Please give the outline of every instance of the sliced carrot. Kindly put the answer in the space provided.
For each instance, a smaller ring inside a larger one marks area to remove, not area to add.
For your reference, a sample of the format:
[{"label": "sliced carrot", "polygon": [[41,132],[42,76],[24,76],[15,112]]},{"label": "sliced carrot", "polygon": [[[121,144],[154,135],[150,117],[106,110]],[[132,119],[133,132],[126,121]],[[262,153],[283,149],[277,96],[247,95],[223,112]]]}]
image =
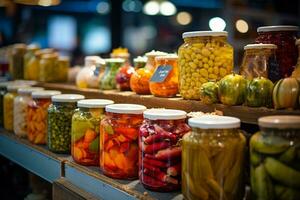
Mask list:
[{"label": "sliced carrot", "polygon": [[111,148],[115,146],[115,142],[112,140],[110,140],[104,145],[105,151],[109,151]]},{"label": "sliced carrot", "polygon": [[114,162],[111,158],[109,154],[105,152],[103,152],[103,164],[102,166],[110,168],[112,170],[116,170],[117,168],[116,164]]},{"label": "sliced carrot", "polygon": [[124,135],[120,134],[120,135],[117,136],[119,137],[116,137],[117,140],[122,143],[125,142],[129,141],[128,140]]},{"label": "sliced carrot", "polygon": [[45,144],[45,135],[43,134],[39,134],[35,137],[34,142],[36,144]]},{"label": "sliced carrot", "polygon": [[88,128],[85,133],[84,140],[86,143],[90,143],[91,142],[96,138],[97,134],[93,129]]},{"label": "sliced carrot", "polygon": [[134,128],[127,128],[121,127],[117,127],[116,129],[115,127],[115,132],[123,135],[129,139],[132,140],[136,140],[138,136],[138,130]]},{"label": "sliced carrot", "polygon": [[83,157],[83,153],[80,148],[79,148],[75,146],[73,148],[73,156],[75,160],[81,160]]},{"label": "sliced carrot", "polygon": [[117,167],[121,170],[127,171],[128,167],[127,164],[126,160],[127,162],[127,160],[123,153],[119,153],[114,159],[114,161]]}]

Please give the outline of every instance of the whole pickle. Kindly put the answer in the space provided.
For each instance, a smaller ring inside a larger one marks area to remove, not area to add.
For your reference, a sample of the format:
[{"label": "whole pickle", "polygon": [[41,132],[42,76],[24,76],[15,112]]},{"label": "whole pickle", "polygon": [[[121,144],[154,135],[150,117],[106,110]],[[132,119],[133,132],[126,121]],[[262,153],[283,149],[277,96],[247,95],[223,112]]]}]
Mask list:
[{"label": "whole pickle", "polygon": [[267,173],[263,164],[261,164],[261,165],[254,169],[254,179],[256,184],[254,186],[257,198],[257,199],[270,200],[274,199],[273,196],[274,192],[273,191],[273,186],[271,181]]},{"label": "whole pickle", "polygon": [[276,199],[283,200],[298,200],[300,196],[300,191],[293,189],[280,185],[275,185],[274,190],[275,188],[275,191]]},{"label": "whole pickle", "polygon": [[257,133],[253,135],[250,140],[250,146],[256,151],[260,153],[269,154],[278,154],[283,152],[289,148],[290,144],[291,143],[287,140],[281,137],[277,136],[262,136],[261,134]]}]

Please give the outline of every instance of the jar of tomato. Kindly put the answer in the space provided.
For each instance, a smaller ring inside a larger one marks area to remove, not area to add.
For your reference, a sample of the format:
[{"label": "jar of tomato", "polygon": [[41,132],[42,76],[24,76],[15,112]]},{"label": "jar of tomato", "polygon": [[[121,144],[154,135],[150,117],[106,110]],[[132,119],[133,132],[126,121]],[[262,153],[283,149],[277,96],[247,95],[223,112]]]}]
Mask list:
[{"label": "jar of tomato", "polygon": [[75,162],[84,165],[95,166],[99,165],[99,128],[101,120],[104,116],[105,112],[104,108],[108,105],[115,103],[111,100],[99,99],[87,99],[85,100],[81,100],[77,102],[78,109],[74,114],[72,118],[71,139],[71,154]]},{"label": "jar of tomato", "polygon": [[115,89],[117,88],[116,81],[116,75],[119,69],[124,63],[125,60],[120,58],[112,58],[108,59],[105,59],[106,64],[104,73],[100,81],[100,89],[105,90],[110,90]]},{"label": "jar of tomato", "polygon": [[163,56],[159,56],[155,58],[156,62],[156,69],[150,81],[149,87],[150,87],[151,94],[155,96],[162,97],[171,97],[175,96],[178,92],[178,71],[177,62],[178,56],[173,54],[168,54],[170,55]]},{"label": "jar of tomato", "polygon": [[139,147],[140,152],[139,167],[139,179],[145,188],[156,191],[167,192],[180,189],[181,185],[181,150],[180,141],[183,135],[189,132],[190,128],[186,123],[186,112],[180,110],[164,109],[151,109],[144,112],[144,120],[143,124],[140,128],[139,135]]},{"label": "jar of tomato", "polygon": [[165,52],[155,51],[153,49],[153,51],[146,53],[147,61],[147,62],[144,68],[137,69],[130,79],[130,84],[131,90],[137,93],[138,94],[150,94],[149,82],[155,69],[155,57],[159,56],[163,56],[167,54]]},{"label": "jar of tomato", "polygon": [[134,179],[138,177],[138,138],[139,128],[142,123],[143,119],[143,113],[146,109],[146,107],[141,105],[133,104],[115,104],[106,106],[106,117],[101,121],[100,130],[100,166],[104,174],[108,176],[113,178],[124,179]]},{"label": "jar of tomato", "polygon": [[273,44],[277,45],[276,56],[279,65],[280,73],[280,78],[284,78],[288,76],[290,76],[297,61],[297,54],[298,56],[297,48],[295,44],[298,30],[299,30],[299,27],[295,26],[263,26],[265,27],[261,27],[257,28],[258,36],[255,41],[257,43],[262,43]]},{"label": "jar of tomato", "polygon": [[47,112],[49,107],[51,103],[51,98],[52,96],[61,94],[61,92],[60,91],[52,90],[41,90],[43,91],[38,91],[32,92],[32,100],[28,103],[27,114],[27,136],[28,140],[34,144],[46,144],[47,136],[47,118],[48,114]]}]

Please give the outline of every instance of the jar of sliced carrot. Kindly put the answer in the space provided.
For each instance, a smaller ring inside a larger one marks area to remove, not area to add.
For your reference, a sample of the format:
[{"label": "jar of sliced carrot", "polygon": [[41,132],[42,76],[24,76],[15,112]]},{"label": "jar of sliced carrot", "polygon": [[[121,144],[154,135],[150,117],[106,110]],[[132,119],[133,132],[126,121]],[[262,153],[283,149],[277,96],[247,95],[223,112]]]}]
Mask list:
[{"label": "jar of sliced carrot", "polygon": [[170,55],[162,56],[155,57],[156,63],[155,71],[150,80],[150,84],[149,85],[151,94],[155,96],[162,97],[171,97],[175,96],[178,92],[178,69],[177,64],[178,56],[174,54],[168,54]]},{"label": "jar of sliced carrot", "polygon": [[45,90],[43,91],[36,91],[32,93],[32,100],[28,103],[27,114],[27,137],[29,141],[35,144],[46,144],[47,138],[47,111],[51,103],[51,97],[54,95],[62,94],[61,93],[60,91],[52,90]]},{"label": "jar of sliced carrot", "polygon": [[110,100],[100,99],[89,99],[85,100],[81,100],[77,102],[78,110],[74,114],[72,118],[71,139],[71,153],[74,161],[82,165],[95,166],[99,164],[99,130],[100,122],[104,116],[105,111],[104,109],[106,105],[114,104],[114,102]]},{"label": "jar of sliced carrot", "polygon": [[140,154],[139,163],[139,178],[144,187],[151,190],[163,192],[167,192],[179,190],[181,186],[181,150],[180,141],[183,135],[184,135],[190,131],[190,127],[186,123],[186,112],[180,110],[164,109],[151,109],[144,112],[144,117],[145,119],[143,124],[140,128],[139,135],[139,156]]},{"label": "jar of sliced carrot", "polygon": [[101,121],[100,130],[100,166],[104,174],[108,176],[113,178],[124,179],[134,179],[138,177],[138,138],[139,128],[142,123],[143,119],[143,113],[146,109],[146,107],[141,105],[133,104],[115,104],[106,106],[106,117]]}]

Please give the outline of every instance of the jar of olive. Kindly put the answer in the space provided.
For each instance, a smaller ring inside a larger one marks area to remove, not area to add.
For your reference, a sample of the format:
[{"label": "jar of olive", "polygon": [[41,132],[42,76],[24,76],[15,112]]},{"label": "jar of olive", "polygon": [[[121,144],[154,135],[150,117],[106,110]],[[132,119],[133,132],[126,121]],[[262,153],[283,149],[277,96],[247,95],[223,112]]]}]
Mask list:
[{"label": "jar of olive", "polygon": [[224,31],[219,32],[211,31],[196,31],[194,32],[187,32],[183,33],[184,44],[180,46],[178,51],[179,81],[179,88],[181,96],[185,99],[199,99],[200,97],[199,93],[201,84],[205,83],[209,81],[218,81],[233,70],[233,48],[227,41],[227,37],[228,33]]},{"label": "jar of olive", "polygon": [[52,103],[48,109],[48,146],[49,150],[58,153],[70,153],[71,139],[71,130],[72,116],[74,112],[77,107],[77,101],[81,100],[85,98],[83,95],[71,94],[62,94],[60,95],[55,95],[51,97]]},{"label": "jar of olive", "polygon": [[13,79],[23,79],[24,75],[24,55],[26,52],[26,45],[24,44],[14,44],[12,50],[10,57],[10,61],[9,66],[11,75]]},{"label": "jar of olive", "polygon": [[68,72],[70,65],[70,61],[69,57],[65,56],[60,56],[57,61],[55,68],[56,73],[57,77],[55,78],[57,82],[67,82],[68,78]]},{"label": "jar of olive", "polygon": [[41,59],[39,65],[39,80],[42,82],[53,82],[55,81],[58,74],[55,70],[58,58],[58,57],[57,53],[53,53],[49,54],[45,54],[41,56]]}]

